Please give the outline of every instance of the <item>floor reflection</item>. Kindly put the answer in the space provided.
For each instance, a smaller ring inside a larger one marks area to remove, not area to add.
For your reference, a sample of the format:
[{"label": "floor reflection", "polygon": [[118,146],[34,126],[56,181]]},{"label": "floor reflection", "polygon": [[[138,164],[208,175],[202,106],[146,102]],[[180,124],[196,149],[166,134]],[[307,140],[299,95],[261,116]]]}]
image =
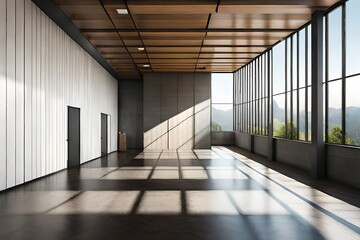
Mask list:
[{"label": "floor reflection", "polygon": [[[360,209],[356,207],[262,165],[243,154],[224,147],[215,147],[210,150],[179,151],[173,150],[147,150],[139,153],[122,155],[117,153],[101,159],[85,164],[79,169],[74,169],[56,174],[0,194],[0,239],[25,239],[29,236],[40,238],[51,233],[67,238],[82,239],[96,239],[102,234],[112,237],[118,234],[128,239],[237,239],[242,236],[246,239],[360,239]],[[79,229],[74,232],[72,223]]]}]

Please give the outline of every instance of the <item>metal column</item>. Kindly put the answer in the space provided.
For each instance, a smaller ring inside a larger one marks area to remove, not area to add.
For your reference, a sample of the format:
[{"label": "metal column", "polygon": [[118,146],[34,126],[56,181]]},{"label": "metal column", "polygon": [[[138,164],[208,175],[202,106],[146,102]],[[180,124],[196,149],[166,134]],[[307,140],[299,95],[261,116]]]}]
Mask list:
[{"label": "metal column", "polygon": [[325,152],[325,144],[323,138],[323,76],[323,53],[324,49],[323,34],[323,21],[324,11],[317,11],[312,14],[311,24],[312,24],[311,34],[312,40],[311,51],[312,65],[311,72],[312,80],[311,78],[312,90],[311,95],[312,99],[311,112],[311,156],[311,173],[313,177],[318,179],[326,177]]}]

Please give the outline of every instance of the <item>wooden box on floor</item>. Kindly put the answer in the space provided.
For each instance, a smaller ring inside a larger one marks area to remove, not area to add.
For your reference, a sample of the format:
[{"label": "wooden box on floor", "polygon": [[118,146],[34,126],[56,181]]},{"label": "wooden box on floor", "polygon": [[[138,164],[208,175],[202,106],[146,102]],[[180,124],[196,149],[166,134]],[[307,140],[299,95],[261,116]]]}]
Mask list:
[{"label": "wooden box on floor", "polygon": [[119,151],[121,152],[126,151],[126,134],[124,133],[119,132]]}]

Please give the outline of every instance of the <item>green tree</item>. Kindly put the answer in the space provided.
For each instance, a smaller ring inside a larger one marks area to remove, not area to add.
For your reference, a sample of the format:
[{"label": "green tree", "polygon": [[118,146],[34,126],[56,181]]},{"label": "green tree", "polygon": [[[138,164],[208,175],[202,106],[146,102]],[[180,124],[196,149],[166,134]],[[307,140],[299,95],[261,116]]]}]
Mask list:
[{"label": "green tree", "polygon": [[[328,142],[331,143],[338,144],[342,144],[342,131],[341,127],[337,126],[334,126],[331,130],[329,134],[328,135]],[[355,143],[354,140],[347,136],[345,138],[345,144],[352,145],[356,144]]]},{"label": "green tree", "polygon": [[252,127],[253,134],[254,133],[260,135],[264,135],[265,133],[265,129],[264,128]]},{"label": "green tree", "polygon": [[298,139],[297,132],[297,128],[294,124],[293,122],[288,122],[287,126],[285,126],[285,124],[280,125],[274,132],[274,136],[277,137],[289,139],[296,140],[294,139]]},{"label": "green tree", "polygon": [[212,126],[212,131],[214,132],[218,132],[222,131],[222,129],[221,125],[217,124],[218,123],[213,123]]}]

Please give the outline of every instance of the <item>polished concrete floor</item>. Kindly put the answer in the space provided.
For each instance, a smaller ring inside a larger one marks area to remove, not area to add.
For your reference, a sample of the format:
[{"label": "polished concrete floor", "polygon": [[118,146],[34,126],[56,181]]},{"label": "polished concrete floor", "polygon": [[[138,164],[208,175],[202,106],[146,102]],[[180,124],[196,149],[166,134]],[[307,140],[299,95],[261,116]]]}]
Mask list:
[{"label": "polished concrete floor", "polygon": [[271,163],[260,157],[235,148],[213,147],[212,150],[174,151],[129,151],[125,153],[115,153],[82,165],[80,169],[74,169],[63,171],[4,192],[0,193],[0,239],[170,239],[212,239],[216,240],[239,239],[312,239],[316,240],[327,239],[360,239],[360,206],[359,190],[348,188],[328,180],[316,181],[300,171],[275,163]]}]

